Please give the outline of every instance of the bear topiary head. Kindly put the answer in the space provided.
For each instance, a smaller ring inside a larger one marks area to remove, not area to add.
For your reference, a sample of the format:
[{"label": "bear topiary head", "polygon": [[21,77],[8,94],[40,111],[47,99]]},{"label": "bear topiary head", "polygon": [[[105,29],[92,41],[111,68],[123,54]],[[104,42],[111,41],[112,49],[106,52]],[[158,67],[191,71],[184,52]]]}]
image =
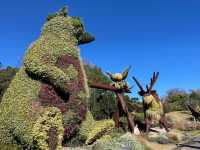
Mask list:
[{"label": "bear topiary head", "polygon": [[90,34],[91,33],[86,32],[82,21],[80,17],[72,17],[68,16],[68,11],[67,7],[65,7],[61,9],[56,13],[48,15],[47,20],[42,30],[42,34],[49,33],[53,33],[62,37],[64,40],[65,38],[69,40],[69,38],[74,40],[77,44],[77,45],[84,44],[91,42],[95,40],[95,37]]}]

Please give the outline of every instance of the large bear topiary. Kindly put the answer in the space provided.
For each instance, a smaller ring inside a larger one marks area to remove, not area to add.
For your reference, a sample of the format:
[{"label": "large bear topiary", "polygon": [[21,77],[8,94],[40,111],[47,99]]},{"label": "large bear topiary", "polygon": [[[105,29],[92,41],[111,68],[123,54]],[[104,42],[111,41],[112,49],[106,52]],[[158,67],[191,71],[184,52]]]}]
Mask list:
[{"label": "large bear topiary", "polygon": [[89,91],[85,74],[80,58],[80,54],[78,45],[90,42],[94,40],[93,36],[86,32],[80,18],[68,16],[67,8],[63,8],[58,12],[48,16],[47,21],[44,25],[40,36],[28,49],[24,59],[23,65],[12,81],[9,87],[3,97],[0,107],[0,145],[12,144],[21,146],[26,149],[49,149],[53,150],[62,148],[62,142],[64,143],[79,132],[80,125],[86,114],[87,110],[87,100],[89,96]]}]

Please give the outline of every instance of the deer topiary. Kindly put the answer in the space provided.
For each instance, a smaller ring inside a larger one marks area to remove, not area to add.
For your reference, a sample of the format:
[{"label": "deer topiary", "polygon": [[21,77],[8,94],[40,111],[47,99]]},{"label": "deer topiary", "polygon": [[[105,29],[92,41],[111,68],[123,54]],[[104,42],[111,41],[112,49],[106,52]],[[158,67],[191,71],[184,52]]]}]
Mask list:
[{"label": "deer topiary", "polygon": [[139,95],[143,97],[143,107],[145,120],[146,128],[146,132],[148,133],[152,123],[157,122],[159,122],[160,126],[160,127],[164,127],[168,132],[168,128],[166,122],[165,115],[163,109],[163,104],[162,104],[160,99],[158,95],[156,90],[153,90],[153,86],[154,86],[158,78],[159,74],[158,72],[156,73],[154,72],[149,85],[146,85],[146,90],[144,90],[144,89],[138,80],[134,77],[133,78],[133,79],[136,83],[140,90],[138,93]]}]

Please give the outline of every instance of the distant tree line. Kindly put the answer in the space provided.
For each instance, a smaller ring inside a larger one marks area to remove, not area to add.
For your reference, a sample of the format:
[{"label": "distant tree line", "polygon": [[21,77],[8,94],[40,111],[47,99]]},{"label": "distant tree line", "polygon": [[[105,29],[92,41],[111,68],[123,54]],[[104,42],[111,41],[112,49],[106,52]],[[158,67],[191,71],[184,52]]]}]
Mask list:
[{"label": "distant tree line", "polygon": [[[89,108],[92,113],[94,117],[94,118],[98,120],[111,118],[117,107],[117,103],[116,101],[115,94],[111,92],[97,89],[91,89],[91,96],[89,100]],[[110,84],[111,82],[108,77],[104,74],[100,68],[94,65],[88,64],[90,63],[85,63],[84,66],[86,71],[87,77],[89,82],[97,81],[101,83]],[[16,68],[9,67],[5,68],[0,68],[0,102],[4,93],[8,87],[11,81],[19,69],[20,68]],[[142,111],[142,106],[140,100],[139,102],[137,98],[131,98],[127,95],[126,94],[125,99],[128,105],[128,107],[130,111]]]},{"label": "distant tree line", "polygon": [[[117,105],[115,94],[111,92],[97,89],[91,89],[91,96],[89,100],[89,108],[94,116],[95,119],[99,120],[104,119],[111,118],[113,113],[116,111]],[[167,92],[167,94],[162,100],[164,104],[164,108],[165,112],[178,111],[188,110],[187,106],[188,104],[195,108],[200,105],[200,90],[192,90],[189,92],[179,89],[172,89]],[[4,93],[8,87],[11,81],[19,69],[17,68],[10,67],[10,66],[6,68],[2,68],[2,63],[0,63],[0,102]],[[88,79],[88,83],[89,82],[97,81],[101,83],[110,84],[111,82],[109,79],[103,72],[100,68],[94,65],[88,64],[90,63],[85,63],[84,65]],[[133,98],[127,95],[125,95],[125,100],[128,106],[129,111],[139,112],[139,113],[143,112],[142,103],[138,98]]]},{"label": "distant tree line", "polygon": [[189,105],[196,109],[196,107],[200,105],[200,90],[192,90],[189,92],[183,91],[185,90],[177,89],[173,89],[169,91],[168,90],[167,96],[163,98],[164,106],[166,112],[175,111],[181,111],[188,110],[187,105]]}]

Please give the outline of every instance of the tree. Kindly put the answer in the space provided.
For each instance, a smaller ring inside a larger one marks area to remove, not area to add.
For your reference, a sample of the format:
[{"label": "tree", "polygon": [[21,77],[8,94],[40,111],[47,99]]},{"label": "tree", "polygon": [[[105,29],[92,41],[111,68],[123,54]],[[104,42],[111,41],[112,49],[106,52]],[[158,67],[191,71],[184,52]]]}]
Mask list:
[{"label": "tree", "polygon": [[200,106],[200,90],[191,90],[191,92],[189,94],[189,103],[193,108],[197,108],[195,107]]},{"label": "tree", "polygon": [[166,97],[164,99],[164,108],[165,112],[176,111],[188,110],[187,109],[187,105],[186,105],[189,101],[189,94],[184,91],[185,90],[175,89],[171,89],[173,90],[169,90]]},{"label": "tree", "polygon": [[[89,108],[95,119],[98,120],[112,118],[113,113],[116,111],[117,105],[114,93],[108,91],[97,89],[90,89],[91,95],[89,101]],[[94,65],[92,65],[88,63],[84,63],[84,65],[89,82],[97,81],[103,83],[107,83],[107,84],[111,83],[111,82],[108,77],[104,74],[100,68]]]},{"label": "tree", "polygon": [[13,68],[9,66],[5,69],[1,69],[0,72],[0,102],[4,93],[8,87],[11,81],[17,72],[18,70],[18,68]]}]

